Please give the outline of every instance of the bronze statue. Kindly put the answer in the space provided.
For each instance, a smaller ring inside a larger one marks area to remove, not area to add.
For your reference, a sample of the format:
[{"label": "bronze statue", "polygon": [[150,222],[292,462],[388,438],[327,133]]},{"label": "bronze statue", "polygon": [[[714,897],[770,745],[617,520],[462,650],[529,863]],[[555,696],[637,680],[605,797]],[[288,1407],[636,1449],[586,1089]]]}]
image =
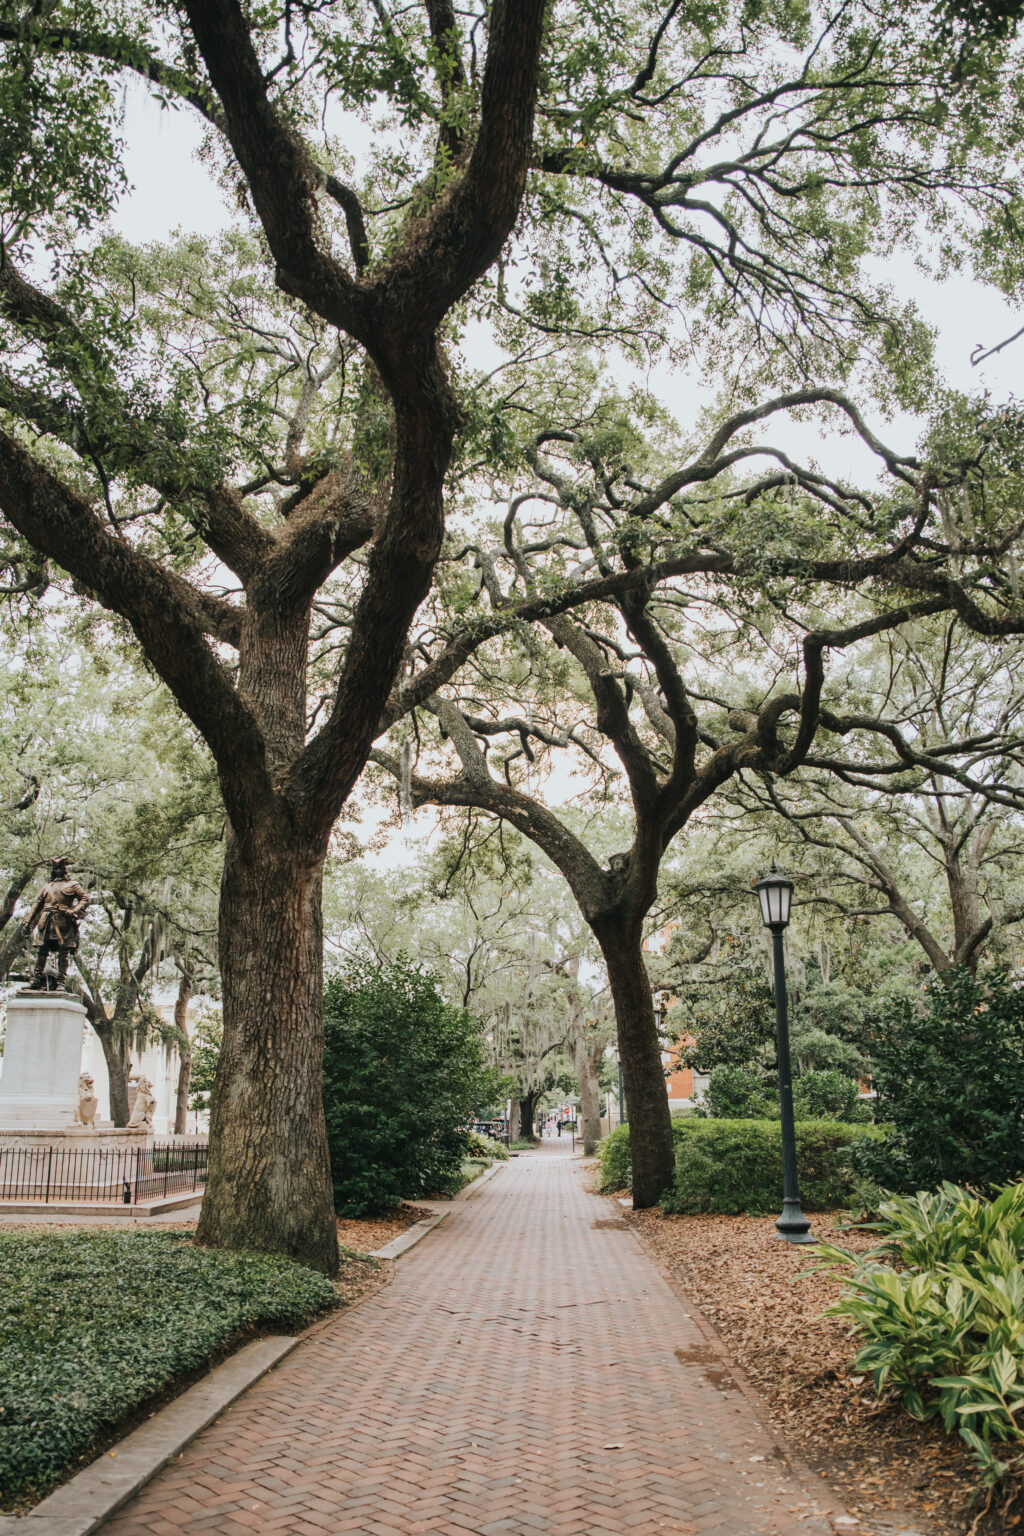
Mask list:
[{"label": "bronze statue", "polygon": [[25,930],[29,935],[35,930],[37,957],[28,990],[63,991],[71,955],[78,949],[80,922],[88,906],[88,895],[84,888],[69,876],[70,859],[61,857],[52,862],[49,880],[40,893],[25,923]]}]

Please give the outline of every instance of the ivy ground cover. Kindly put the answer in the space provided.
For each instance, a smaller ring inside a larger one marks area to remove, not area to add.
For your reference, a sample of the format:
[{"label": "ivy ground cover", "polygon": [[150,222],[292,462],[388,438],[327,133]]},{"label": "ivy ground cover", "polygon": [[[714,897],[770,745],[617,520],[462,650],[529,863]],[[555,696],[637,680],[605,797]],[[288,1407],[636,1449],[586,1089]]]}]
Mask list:
[{"label": "ivy ground cover", "polygon": [[0,1506],[9,1511],[35,1502],[81,1465],[104,1439],[153,1400],[207,1365],[248,1332],[294,1332],[337,1301],[339,1292],[324,1276],[284,1258],[198,1249],[186,1233],[95,1231],[0,1232]]}]

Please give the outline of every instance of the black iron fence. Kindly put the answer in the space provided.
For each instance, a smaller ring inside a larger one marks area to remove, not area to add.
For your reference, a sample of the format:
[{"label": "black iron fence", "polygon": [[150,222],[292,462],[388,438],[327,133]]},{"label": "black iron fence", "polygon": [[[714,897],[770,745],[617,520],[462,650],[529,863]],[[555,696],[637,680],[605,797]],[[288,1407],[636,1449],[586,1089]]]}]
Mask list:
[{"label": "black iron fence", "polygon": [[0,1146],[0,1201],[65,1202],[115,1202],[132,1205],[199,1190],[205,1186],[208,1163],[208,1145],[197,1142],[167,1142],[144,1147],[83,1148],[54,1146]]}]

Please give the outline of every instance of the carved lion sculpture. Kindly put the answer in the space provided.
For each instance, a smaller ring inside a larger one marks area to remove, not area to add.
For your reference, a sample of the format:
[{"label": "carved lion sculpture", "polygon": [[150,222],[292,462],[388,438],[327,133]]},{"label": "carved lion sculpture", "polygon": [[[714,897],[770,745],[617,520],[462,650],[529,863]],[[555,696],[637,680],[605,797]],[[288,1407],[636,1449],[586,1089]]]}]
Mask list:
[{"label": "carved lion sculpture", "polygon": [[151,1080],[145,1076],[140,1076],[137,1080],[137,1094],[129,1123],[130,1127],[141,1126],[148,1129],[152,1128],[153,1117],[157,1102]]},{"label": "carved lion sculpture", "polygon": [[98,1098],[95,1093],[93,1076],[84,1071],[80,1076],[78,1087],[78,1102],[75,1113],[74,1121],[75,1125],[92,1126],[98,1106]]}]

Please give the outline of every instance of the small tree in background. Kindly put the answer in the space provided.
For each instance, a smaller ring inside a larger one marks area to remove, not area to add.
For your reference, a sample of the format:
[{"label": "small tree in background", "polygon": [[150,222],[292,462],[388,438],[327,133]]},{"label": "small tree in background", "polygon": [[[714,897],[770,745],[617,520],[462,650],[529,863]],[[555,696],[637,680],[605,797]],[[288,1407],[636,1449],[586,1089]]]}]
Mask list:
[{"label": "small tree in background", "polygon": [[324,1098],[335,1205],[340,1216],[386,1211],[408,1197],[453,1194],[460,1187],[466,1144],[465,1123],[495,1095],[497,1086],[478,1020],[442,999],[437,978],[401,955],[391,963],[356,962],[327,982],[324,995],[325,1025]]},{"label": "small tree in background", "polygon": [[887,1189],[903,1191],[934,1187],[945,1180],[986,1190],[1024,1176],[1024,991],[998,970],[976,979],[961,967],[931,984],[922,1000],[897,999],[881,1014],[872,1048],[874,1076],[878,1093],[877,1118],[893,1128],[884,1141],[857,1148],[858,1170]]},{"label": "small tree in background", "polygon": [[191,1060],[189,1109],[200,1112],[208,1111],[219,1061],[223,1034],[222,1013],[220,1007],[208,1007],[199,1014],[191,1036]]}]

